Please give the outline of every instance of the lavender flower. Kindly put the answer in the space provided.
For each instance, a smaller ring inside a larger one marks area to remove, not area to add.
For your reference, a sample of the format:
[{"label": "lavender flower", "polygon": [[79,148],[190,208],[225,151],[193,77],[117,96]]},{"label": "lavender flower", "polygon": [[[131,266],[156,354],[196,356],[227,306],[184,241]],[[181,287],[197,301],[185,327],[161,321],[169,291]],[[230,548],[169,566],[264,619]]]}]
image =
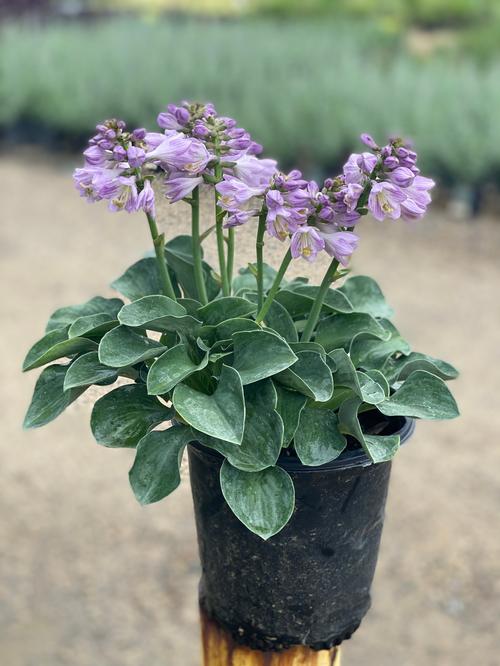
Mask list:
[{"label": "lavender flower", "polygon": [[234,175],[248,185],[254,187],[268,187],[273,176],[277,170],[277,161],[270,159],[259,159],[253,155],[246,153],[237,160],[233,169]]},{"label": "lavender flower", "polygon": [[343,266],[347,266],[351,256],[357,247],[359,242],[359,237],[352,232],[346,231],[339,231],[335,225],[324,225],[318,229],[318,233],[324,242],[326,252],[331,256],[337,259]]},{"label": "lavender flower", "polygon": [[173,176],[169,176],[165,181],[164,186],[165,195],[170,201],[172,203],[179,201],[191,194],[195,188],[203,183],[203,178],[200,176],[196,177],[177,174]]},{"label": "lavender flower", "polygon": [[401,215],[401,203],[405,200],[406,196],[402,189],[391,183],[387,182],[373,182],[368,201],[368,208],[372,214],[376,219],[381,221],[388,217],[394,219],[398,219]]},{"label": "lavender flower", "polygon": [[262,195],[265,191],[265,187],[253,187],[234,177],[230,176],[224,176],[224,180],[217,184],[216,188],[220,196],[219,201],[220,207],[227,211],[235,212],[239,210],[243,210],[248,207],[248,203],[255,197]]},{"label": "lavender flower", "polygon": [[318,230],[313,227],[305,225],[302,225],[293,233],[290,246],[292,257],[297,258],[301,257],[310,262],[314,261],[318,253],[325,248],[325,242],[318,232]]},{"label": "lavender flower", "polygon": [[211,158],[204,144],[199,140],[186,137],[182,134],[174,133],[165,136],[162,142],[157,145],[154,149],[146,154],[147,161],[156,161],[163,167],[187,172],[194,175],[200,174],[204,170]]}]

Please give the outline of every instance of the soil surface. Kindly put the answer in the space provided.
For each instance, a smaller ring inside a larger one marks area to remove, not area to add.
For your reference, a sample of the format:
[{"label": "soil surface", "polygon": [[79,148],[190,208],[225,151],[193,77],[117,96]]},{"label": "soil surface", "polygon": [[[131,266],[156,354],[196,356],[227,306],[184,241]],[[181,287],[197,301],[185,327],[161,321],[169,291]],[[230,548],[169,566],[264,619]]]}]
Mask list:
[{"label": "soil surface", "polygon": [[[104,204],[89,206],[73,191],[70,162],[52,161],[43,154],[21,152],[0,160],[0,178],[4,194],[0,244],[2,299],[3,380],[0,387],[2,405],[0,538],[0,664],[12,666],[200,666],[197,599],[198,559],[188,481],[166,501],[142,509],[136,502],[126,479],[134,452],[96,446],[89,429],[90,399],[83,397],[55,422],[40,430],[22,432],[21,423],[36,377],[20,375],[21,361],[29,345],[42,334],[48,314],[60,305],[80,302],[96,294],[113,295],[107,284],[149,249],[147,226],[140,216],[107,213]],[[396,324],[417,349],[451,361],[463,372],[454,387],[463,417],[451,422],[419,423],[414,438],[396,457],[372,609],[358,633],[344,647],[345,666],[454,666],[463,662],[499,666],[500,544],[498,521],[500,505],[499,389],[500,273],[500,220],[488,219],[467,222],[436,211],[417,226],[366,221],[361,228],[362,244],[353,261],[353,271],[371,274],[379,281],[396,311]],[[162,209],[167,236],[187,231],[186,208]],[[238,228],[240,265],[253,258],[253,227]],[[319,281],[326,262],[295,265],[293,269]],[[277,264],[284,250],[278,242],[267,246],[267,262]]]}]

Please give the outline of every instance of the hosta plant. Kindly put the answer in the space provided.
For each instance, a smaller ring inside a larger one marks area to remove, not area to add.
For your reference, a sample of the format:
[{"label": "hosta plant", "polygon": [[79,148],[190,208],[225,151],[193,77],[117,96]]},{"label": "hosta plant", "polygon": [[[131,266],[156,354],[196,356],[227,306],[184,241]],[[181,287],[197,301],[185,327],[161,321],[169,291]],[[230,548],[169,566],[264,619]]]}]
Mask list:
[{"label": "hosta plant", "polygon": [[[421,219],[429,203],[433,181],[420,175],[416,153],[399,138],[379,147],[369,135],[361,135],[365,151],[349,157],[341,174],[320,184],[305,180],[300,172],[281,173],[274,160],[258,158],[262,148],[230,118],[219,116],[211,104],[170,105],[158,116],[159,132],[129,131],[122,121],[110,120],[100,125],[84,153],[85,165],[74,176],[79,192],[91,202],[106,200],[111,211],[144,212],[155,251],[137,261],[111,284],[119,295],[113,298],[95,297],[84,303],[60,308],[49,319],[44,336],[28,351],[23,370],[42,368],[25,421],[26,428],[44,426],[93,385],[104,387],[92,410],[91,427],[96,441],[103,446],[136,448],[129,481],[138,500],[144,504],[160,501],[178,486],[180,464],[187,443],[198,442],[224,457],[219,479],[225,499],[236,516],[263,539],[274,535],[287,523],[294,509],[294,487],[290,476],[280,466],[280,455],[296,456],[305,466],[320,466],[340,456],[348,448],[361,447],[374,465],[391,459],[398,450],[399,436],[383,434],[388,421],[395,416],[443,420],[457,416],[457,405],[444,382],[458,375],[450,364],[412,350],[391,321],[392,312],[375,280],[365,276],[347,276],[349,259],[359,243],[355,229],[368,212],[377,219]],[[158,230],[155,208],[155,196],[190,204],[193,233],[168,239]],[[286,279],[286,270],[293,260],[311,262],[323,251],[332,258],[321,285],[310,285],[307,278]],[[234,273],[234,248],[239,226],[245,223],[255,228],[255,262]],[[283,241],[284,257],[277,271],[263,261],[266,234]],[[210,190],[215,202],[213,226],[200,230],[200,190]],[[203,244],[215,240],[219,264],[212,268],[203,258]]]}]

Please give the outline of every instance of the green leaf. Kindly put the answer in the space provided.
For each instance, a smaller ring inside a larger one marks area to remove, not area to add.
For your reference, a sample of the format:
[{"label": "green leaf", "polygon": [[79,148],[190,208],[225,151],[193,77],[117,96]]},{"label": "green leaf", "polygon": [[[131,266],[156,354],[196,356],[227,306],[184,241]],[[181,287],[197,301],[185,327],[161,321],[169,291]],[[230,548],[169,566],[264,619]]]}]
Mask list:
[{"label": "green leaf", "polygon": [[[233,291],[236,293],[242,290],[257,290],[257,284],[254,270],[248,268],[241,268],[233,280]],[[263,267],[263,283],[264,291],[267,291],[271,287],[276,275],[276,270],[264,262]]]},{"label": "green leaf", "polygon": [[193,438],[191,429],[181,425],[177,425],[161,431],[154,431],[147,434],[140,440],[137,446],[135,461],[129,472],[130,483],[137,500],[144,505],[159,501],[175,490],[180,485],[180,467],[185,447]]},{"label": "green leaf", "polygon": [[365,402],[372,405],[376,405],[384,401],[387,397],[384,387],[385,382],[381,385],[370,376],[360,371],[357,371],[357,375],[360,387],[360,396],[363,400]]},{"label": "green leaf", "polygon": [[297,455],[303,464],[309,466],[318,466],[329,462],[337,458],[343,451],[347,445],[346,438],[339,432],[336,414],[331,410],[305,408],[301,413],[299,426],[295,434],[294,445]]},{"label": "green leaf", "polygon": [[333,378],[336,386],[343,386],[349,388],[364,401],[370,404],[376,404],[384,400],[386,396],[383,387],[367,374],[361,372],[357,372],[349,356],[344,349],[337,349],[331,351],[328,355],[333,361],[335,365],[335,370],[333,374]]},{"label": "green leaf", "polygon": [[147,257],[138,261],[128,268],[123,275],[116,279],[110,286],[132,301],[139,299],[147,295],[158,294],[162,293],[162,285],[159,278],[158,269],[155,258],[151,257]]},{"label": "green leaf", "polygon": [[293,483],[289,475],[279,467],[271,467],[258,472],[246,472],[236,469],[226,460],[221,468],[220,479],[222,492],[227,503],[238,519],[251,531],[266,540],[279,532],[291,518],[294,509],[295,499],[295,493]]},{"label": "green leaf", "polygon": [[[327,292],[324,300],[322,309],[328,311],[346,313],[352,312],[353,308],[351,303],[344,293],[340,289],[330,288]],[[316,298],[320,288],[318,286],[302,285],[294,289],[295,293],[305,296],[314,301]]]},{"label": "green leaf", "polygon": [[283,446],[287,447],[293,439],[299,423],[301,413],[305,406],[307,401],[307,397],[295,391],[291,391],[276,383],[275,386],[277,393],[277,406],[276,408],[282,419],[284,426]]},{"label": "green leaf", "polygon": [[69,367],[64,380],[64,389],[66,390],[77,387],[87,387],[93,384],[106,385],[114,382],[118,378],[118,374],[117,370],[101,364],[98,358],[98,354],[95,350],[84,354],[76,359]]},{"label": "green leaf", "polygon": [[172,400],[175,408],[182,419],[196,429],[210,436],[238,445],[242,443],[245,421],[245,403],[241,378],[235,368],[223,365],[219,381],[215,392],[209,396],[182,383],[177,385],[174,391]]},{"label": "green leaf", "polygon": [[172,389],[185,378],[207,366],[208,362],[208,353],[205,353],[201,361],[195,361],[190,357],[187,344],[179,344],[168,350],[153,363],[149,371],[147,381],[148,394],[153,395],[160,395],[168,392]]},{"label": "green leaf", "polygon": [[97,442],[108,447],[134,447],[142,437],[154,427],[172,418],[173,412],[156,398],[147,394],[146,386],[141,384],[131,384],[116,388],[102,397],[95,404],[91,416],[91,429]]},{"label": "green leaf", "polygon": [[383,390],[386,397],[389,397],[390,393],[390,387],[388,382],[386,378],[382,372],[375,369],[371,369],[365,373],[380,386]]},{"label": "green leaf", "polygon": [[379,411],[388,416],[406,416],[433,420],[440,419],[452,419],[460,414],[455,400],[443,380],[427,371],[418,370],[413,372],[399,389],[383,403],[378,405]]},{"label": "green leaf", "polygon": [[459,373],[451,364],[436,358],[420,353],[414,352],[405,358],[399,359],[396,363],[395,368],[397,372],[396,377],[399,381],[407,379],[415,370],[425,370],[445,380],[453,379],[458,377]]},{"label": "green leaf", "polygon": [[238,332],[233,335],[234,345],[234,359],[233,366],[238,372],[244,385],[252,383],[273,375],[285,369],[296,362],[298,358],[290,348],[287,342],[277,335],[268,331],[262,330],[258,331]]},{"label": "green leaf", "polygon": [[198,310],[197,315],[205,325],[217,325],[229,319],[245,317],[256,311],[256,305],[244,298],[236,297],[225,297],[214,300]]},{"label": "green leaf", "polygon": [[390,337],[390,333],[376,320],[370,315],[363,313],[340,313],[329,317],[321,321],[318,328],[315,341],[323,346],[327,352],[336,349],[343,347],[348,346],[353,337],[361,333],[385,340]]},{"label": "green leaf", "polygon": [[345,400],[340,407],[338,417],[341,432],[351,435],[360,443],[367,454],[374,463],[378,463],[388,461],[392,459],[399,448],[400,443],[400,439],[399,435],[391,435],[387,436],[379,435],[365,435],[362,431],[358,416],[358,412],[362,402],[360,398],[356,397],[354,398]]},{"label": "green leaf", "polygon": [[393,310],[386,302],[382,292],[376,281],[367,276],[354,276],[347,279],[343,286],[339,289],[349,300],[352,305],[355,312],[367,313],[375,317],[390,318],[393,314]]},{"label": "green leaf", "polygon": [[67,390],[64,389],[64,381],[69,365],[51,365],[43,370],[36,383],[33,396],[25,417],[23,425],[25,429],[41,427],[52,421],[58,416],[75,400],[84,392],[87,387]]},{"label": "green leaf", "polygon": [[[174,272],[178,282],[182,287],[185,297],[193,298],[197,298],[198,292],[196,285],[194,274],[194,264],[192,256],[192,240],[190,236],[184,235],[180,235],[169,241],[165,246],[165,253],[169,266]],[[207,290],[208,301],[212,301],[218,294],[220,290],[220,286],[215,277],[213,269],[203,260],[202,265],[203,275]]]},{"label": "green leaf", "polygon": [[328,366],[322,358],[320,354],[314,351],[297,351],[297,362],[282,372],[278,373],[276,378],[278,382],[289,388],[293,389],[311,398],[316,401],[323,402],[329,400],[333,392],[333,383],[332,374]]},{"label": "green leaf", "polygon": [[117,313],[123,305],[123,300],[116,298],[109,299],[97,296],[81,304],[63,307],[56,310],[51,316],[46,328],[46,332],[66,327],[72,324],[81,317],[98,314],[108,314],[110,319],[116,319]]},{"label": "green leaf", "polygon": [[160,343],[136,332],[130,328],[120,325],[107,333],[102,339],[99,345],[98,355],[100,362],[111,367],[123,367],[136,364],[142,361],[156,357],[165,351],[166,347]]},{"label": "green leaf", "polygon": [[[298,334],[292,318],[284,306],[279,303],[278,301],[274,300],[271,305],[264,319],[265,324],[288,342],[291,343],[298,343]],[[257,303],[257,295],[252,293],[247,295],[247,298],[253,302]]]},{"label": "green leaf", "polygon": [[260,326],[252,319],[240,318],[233,318],[222,322],[215,327],[215,336],[219,341],[232,339],[233,334],[237,332],[244,331],[261,330]]},{"label": "green leaf", "polygon": [[183,306],[166,296],[160,295],[149,295],[124,306],[117,315],[121,324],[131,327],[146,329],[159,332],[167,332],[172,331],[181,332],[196,336],[202,323],[190,315]]},{"label": "green leaf", "polygon": [[315,342],[290,342],[290,348],[296,353],[299,351],[312,351],[320,354],[321,358],[326,362],[327,362],[326,352],[322,346]]},{"label": "green leaf", "polygon": [[259,471],[276,464],[281,451],[283,439],[283,422],[275,408],[277,398],[275,389],[271,380],[267,379],[260,382],[249,385],[244,388],[246,415],[243,439],[240,447],[199,433],[199,438],[202,443],[213,448],[226,457],[232,465],[243,471]]},{"label": "green leaf", "polygon": [[68,339],[68,328],[56,329],[51,331],[33,345],[29,351],[23,363],[23,372],[31,370],[61,358],[68,357],[91,350],[97,349],[97,343],[86,338],[79,337]]},{"label": "green leaf", "polygon": [[99,337],[118,325],[118,320],[105,313],[100,314],[86,315],[75,320],[68,330],[68,337],[71,338],[81,336],[86,336]]}]

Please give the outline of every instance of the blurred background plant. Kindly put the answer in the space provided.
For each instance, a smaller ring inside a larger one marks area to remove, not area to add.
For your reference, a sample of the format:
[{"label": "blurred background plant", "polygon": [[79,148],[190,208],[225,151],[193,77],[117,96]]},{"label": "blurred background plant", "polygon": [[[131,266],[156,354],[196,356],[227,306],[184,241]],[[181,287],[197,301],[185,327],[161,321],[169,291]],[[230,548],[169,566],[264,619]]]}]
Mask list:
[{"label": "blurred background plant", "polygon": [[98,119],[117,115],[136,125],[153,125],[156,115],[166,102],[189,98],[213,101],[222,112],[237,117],[286,167],[296,163],[314,177],[334,171],[347,152],[358,146],[357,137],[361,128],[382,140],[389,134],[403,131],[417,143],[425,170],[434,174],[444,186],[465,189],[474,209],[478,207],[483,190],[499,180],[500,170],[500,4],[494,0],[243,0],[5,0],[0,0],[0,135],[4,141],[29,142],[79,149]]}]

